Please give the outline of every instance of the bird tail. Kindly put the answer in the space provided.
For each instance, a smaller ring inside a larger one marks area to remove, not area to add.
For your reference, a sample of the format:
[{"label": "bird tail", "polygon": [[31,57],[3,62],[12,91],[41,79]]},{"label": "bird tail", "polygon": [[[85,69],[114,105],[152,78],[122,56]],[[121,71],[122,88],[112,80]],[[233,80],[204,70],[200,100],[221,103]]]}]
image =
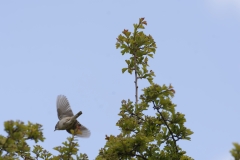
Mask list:
[{"label": "bird tail", "polygon": [[77,114],[72,117],[72,120],[76,120],[82,113],[82,111],[79,111]]}]

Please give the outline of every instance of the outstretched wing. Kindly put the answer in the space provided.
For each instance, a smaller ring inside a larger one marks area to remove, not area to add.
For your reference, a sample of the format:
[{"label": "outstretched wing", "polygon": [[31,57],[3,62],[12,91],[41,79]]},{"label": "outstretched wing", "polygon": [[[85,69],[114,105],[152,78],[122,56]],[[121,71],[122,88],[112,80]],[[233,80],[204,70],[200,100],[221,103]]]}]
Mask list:
[{"label": "outstretched wing", "polygon": [[59,120],[60,120],[65,117],[71,117],[73,116],[73,112],[72,111],[69,103],[66,97],[67,96],[62,95],[58,95],[57,100],[57,111]]},{"label": "outstretched wing", "polygon": [[82,138],[86,138],[90,137],[91,133],[89,129],[88,129],[77,121],[76,121],[74,125],[69,129],[67,129],[67,132],[71,134],[72,134],[71,129],[73,132],[73,134],[77,136]]}]

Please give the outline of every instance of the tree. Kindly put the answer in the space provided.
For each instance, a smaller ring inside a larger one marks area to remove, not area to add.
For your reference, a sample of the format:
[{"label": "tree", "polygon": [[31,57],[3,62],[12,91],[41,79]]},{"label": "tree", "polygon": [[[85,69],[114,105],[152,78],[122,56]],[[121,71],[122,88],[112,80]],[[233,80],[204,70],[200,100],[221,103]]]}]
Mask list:
[{"label": "tree", "polygon": [[[106,137],[106,143],[104,147],[100,149],[99,154],[96,159],[97,160],[129,159],[134,160],[134,159],[145,160],[154,160],[158,159],[163,160],[191,160],[181,148],[176,144],[180,140],[190,140],[190,136],[193,132],[185,127],[184,124],[186,121],[183,114],[175,111],[176,106],[171,99],[174,96],[175,92],[172,85],[160,85],[153,82],[153,78],[155,75],[153,71],[148,69],[149,66],[148,61],[148,57],[153,58],[157,47],[155,42],[151,35],[145,35],[141,29],[144,29],[147,23],[144,18],[140,18],[138,24],[134,24],[134,31],[132,32],[125,29],[117,38],[116,48],[121,48],[121,55],[130,54],[130,58],[126,60],[127,67],[122,69],[122,73],[127,72],[134,75],[135,93],[135,102],[129,100],[122,100],[122,104],[119,115],[121,117],[116,124],[121,129],[121,133],[116,136],[111,135]],[[143,89],[143,93],[139,96],[138,79],[147,79],[150,84],[150,86]],[[156,116],[150,116],[143,113],[146,110],[152,109],[154,110]]]},{"label": "tree", "polygon": [[234,158],[234,160],[240,160],[240,144],[236,143],[233,143],[234,147],[231,151],[230,149],[230,152]]},{"label": "tree", "polygon": [[[130,58],[126,60],[127,67],[122,69],[122,73],[127,72],[135,75],[135,102],[129,100],[122,100],[122,104],[119,115],[122,118],[115,124],[121,128],[121,133],[116,136],[111,135],[106,137],[106,143],[104,147],[100,149],[99,154],[96,158],[96,160],[138,159],[141,160],[154,160],[158,159],[163,160],[193,160],[176,144],[180,140],[190,140],[190,136],[193,132],[185,127],[184,124],[186,121],[183,114],[175,111],[176,106],[171,99],[174,96],[175,92],[172,85],[160,85],[153,82],[154,73],[152,70],[148,71],[148,58],[151,57],[152,59],[157,47],[155,42],[151,35],[145,35],[142,30],[148,23],[141,17],[138,24],[134,24],[134,29],[133,33],[125,30],[118,36],[116,46],[117,48],[121,48],[121,55],[130,54]],[[65,141],[62,146],[55,147],[54,150],[58,151],[59,155],[54,155],[44,149],[39,145],[34,145],[32,151],[27,142],[29,140],[34,140],[36,144],[39,141],[44,141],[45,138],[42,131],[42,125],[29,122],[26,124],[20,121],[6,121],[4,125],[7,136],[0,135],[0,160],[15,160],[21,158],[25,160],[39,159],[52,160],[70,160],[74,159],[79,160],[87,160],[88,156],[85,154],[78,154],[78,144],[75,140],[74,134]],[[150,85],[142,90],[143,92],[139,97],[138,80],[147,79]],[[146,115],[143,112],[152,108],[154,110],[155,116]]]},{"label": "tree", "polygon": [[33,150],[31,150],[31,149],[27,143],[27,140],[34,140],[36,144],[39,141],[44,141],[44,139],[42,129],[42,125],[38,124],[33,124],[29,121],[28,124],[24,124],[24,122],[18,121],[6,121],[4,124],[5,130],[8,136],[4,136],[0,135],[0,160],[17,160],[21,158],[25,160],[33,160],[37,159],[52,160],[71,160],[75,159],[80,160],[88,160],[88,156],[85,154],[77,154],[78,150],[77,146],[79,146],[77,142],[75,142],[75,138],[73,134],[72,137],[67,138],[67,141],[63,142],[63,146],[59,146],[54,148],[54,150],[58,151],[60,153],[56,156],[52,155],[52,154],[44,149],[39,145],[37,145],[33,146]]}]

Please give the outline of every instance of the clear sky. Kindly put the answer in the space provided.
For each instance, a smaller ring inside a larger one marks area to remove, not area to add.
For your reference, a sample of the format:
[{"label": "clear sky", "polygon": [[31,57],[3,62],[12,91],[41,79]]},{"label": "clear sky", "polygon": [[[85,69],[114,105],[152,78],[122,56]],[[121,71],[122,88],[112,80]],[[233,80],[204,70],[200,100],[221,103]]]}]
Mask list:
[{"label": "clear sky", "polygon": [[[29,121],[42,124],[44,129],[45,142],[39,144],[56,154],[52,148],[61,144],[70,135],[64,131],[53,132],[57,120],[56,103],[56,95],[63,94],[67,96],[74,112],[82,111],[83,115],[79,116],[79,121],[90,129],[93,135],[88,139],[79,139],[80,147],[80,152],[87,153],[90,159],[94,159],[98,154],[99,149],[105,145],[105,135],[117,135],[119,131],[115,124],[119,118],[118,114],[122,99],[134,99],[134,89],[133,76],[121,73],[121,68],[126,66],[124,61],[127,57],[122,57],[119,50],[115,49],[116,37],[125,29],[133,30],[132,23],[137,23],[139,18],[144,17],[148,23],[145,33],[152,35],[156,42],[158,48],[154,59],[150,61],[150,67],[156,73],[155,83],[162,84],[172,84],[175,88],[176,94],[172,101],[177,105],[176,110],[186,115],[187,122],[186,126],[194,132],[191,141],[183,141],[179,144],[190,156],[197,160],[227,160],[231,159],[229,151],[232,147],[232,142],[240,142],[240,129],[239,125],[240,103],[240,6],[239,0],[196,0],[150,1],[124,0],[118,1],[108,0],[82,1],[78,0],[66,1],[61,0],[41,1],[26,0],[16,1],[0,1],[0,95],[1,99],[0,126],[0,133],[6,135],[3,131],[3,122],[9,120],[21,120],[25,122]],[[143,80],[138,87],[143,88],[149,84]]]}]

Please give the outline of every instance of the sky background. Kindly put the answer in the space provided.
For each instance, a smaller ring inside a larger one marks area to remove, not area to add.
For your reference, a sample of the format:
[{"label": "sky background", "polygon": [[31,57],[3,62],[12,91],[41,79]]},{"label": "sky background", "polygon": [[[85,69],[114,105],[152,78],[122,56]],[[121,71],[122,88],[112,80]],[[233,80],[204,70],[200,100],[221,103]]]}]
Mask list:
[{"label": "sky background", "polygon": [[[0,1],[0,95],[1,99],[0,126],[0,134],[7,135],[3,130],[3,122],[9,120],[21,120],[25,122],[29,121],[42,124],[44,129],[45,142],[39,144],[55,154],[52,148],[59,145],[69,137],[68,133],[64,131],[53,132],[55,125],[58,121],[56,109],[56,95],[63,94],[67,96],[74,113],[81,110],[83,114],[77,119],[91,130],[92,136],[88,139],[79,139],[81,153],[87,153],[91,160],[97,156],[99,149],[105,145],[105,135],[117,135],[120,131],[115,125],[119,118],[118,114],[122,99],[129,99],[134,100],[134,77],[130,75],[121,73],[121,68],[125,67],[125,59],[115,47],[116,38],[124,29],[133,30],[133,23],[138,23],[139,18],[144,17],[148,23],[145,33],[152,35],[157,44],[157,51],[154,59],[149,60],[150,67],[156,74],[155,83],[162,84],[172,84],[176,92],[173,102],[177,105],[177,111],[185,114],[187,121],[185,125],[195,133],[191,136],[191,141],[181,141],[180,146],[192,157],[197,160],[232,160],[229,150],[233,148],[232,142],[240,142],[240,130],[239,123],[240,101],[240,0],[217,0],[147,1],[127,0],[117,1],[109,0],[73,1],[54,0],[48,1],[44,0],[38,1],[29,0],[15,1]],[[149,85],[147,81],[141,81],[139,87],[140,89]]]}]

